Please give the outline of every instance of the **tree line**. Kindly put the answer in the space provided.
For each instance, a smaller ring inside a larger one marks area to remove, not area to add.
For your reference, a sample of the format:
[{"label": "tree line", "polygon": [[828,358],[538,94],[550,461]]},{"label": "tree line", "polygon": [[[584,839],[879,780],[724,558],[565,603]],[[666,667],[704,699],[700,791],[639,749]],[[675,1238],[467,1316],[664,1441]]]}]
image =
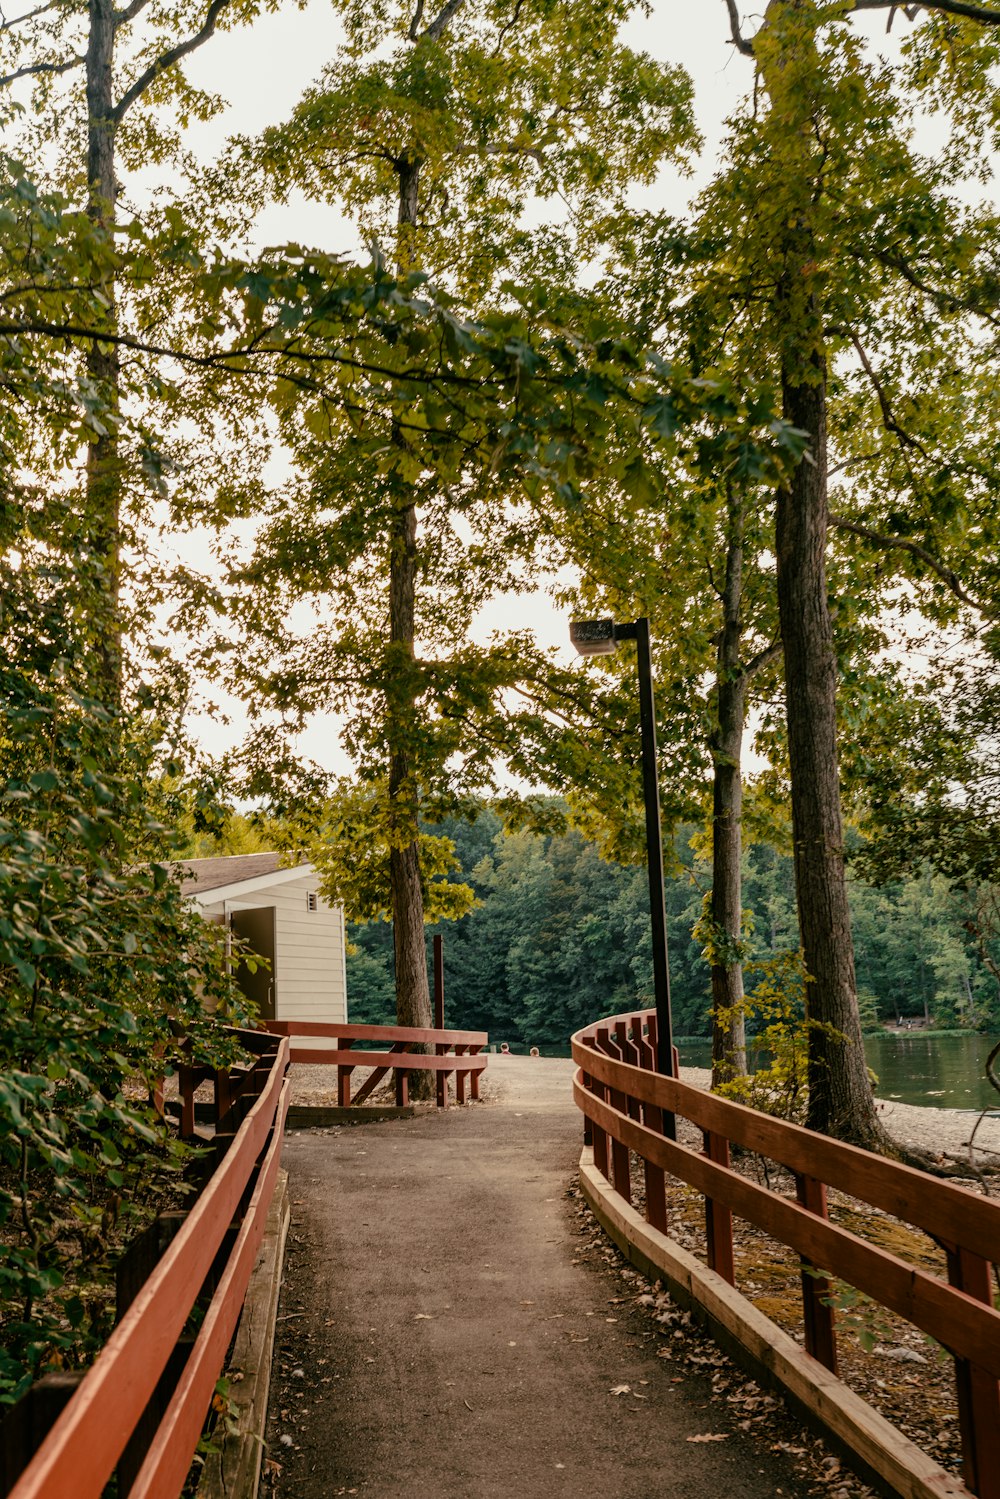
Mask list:
[{"label": "tree line", "polygon": [[[505,832],[498,815],[485,808],[473,823],[448,822],[442,830],[453,842],[458,866],[451,878],[471,887],[477,904],[458,920],[431,925],[427,935],[443,935],[448,1026],[488,1030],[493,1043],[566,1048],[570,1034],[597,1018],[653,1004],[648,892],[643,870],[602,860],[596,845],[573,829],[558,833]],[[878,887],[853,877],[849,885],[862,1021],[865,1030],[910,1021],[935,1028],[1000,1029],[1000,987],[969,934],[970,908],[944,878],[927,867],[907,879]],[[666,886],[673,1020],[677,1035],[707,1037],[713,1032],[711,976],[701,918],[710,889],[711,865],[695,829],[680,829],[674,843],[674,871]],[[795,952],[799,946],[792,857],[768,844],[756,844],[745,854],[742,881],[751,938],[749,992],[752,1030],[764,1028],[753,1012],[754,966]],[[349,1015],[357,1023],[390,1024],[395,1011],[391,934],[383,922],[350,926],[347,965]]]}]

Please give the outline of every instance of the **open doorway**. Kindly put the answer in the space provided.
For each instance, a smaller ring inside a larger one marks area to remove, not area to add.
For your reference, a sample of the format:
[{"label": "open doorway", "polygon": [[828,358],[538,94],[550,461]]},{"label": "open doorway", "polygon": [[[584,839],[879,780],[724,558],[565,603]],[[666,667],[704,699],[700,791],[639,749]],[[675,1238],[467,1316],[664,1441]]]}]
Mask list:
[{"label": "open doorway", "polygon": [[275,906],[232,909],[229,916],[231,932],[261,958],[266,960],[266,966],[258,965],[253,972],[244,960],[235,959],[233,966],[233,978],[246,997],[255,1005],[260,1019],[265,1021],[275,1019],[276,942]]}]

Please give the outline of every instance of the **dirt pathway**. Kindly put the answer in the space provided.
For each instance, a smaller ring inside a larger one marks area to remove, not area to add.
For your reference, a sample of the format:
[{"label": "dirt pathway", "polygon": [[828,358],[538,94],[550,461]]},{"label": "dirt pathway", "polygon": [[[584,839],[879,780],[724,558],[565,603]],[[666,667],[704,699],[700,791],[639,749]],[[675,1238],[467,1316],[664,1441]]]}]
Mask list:
[{"label": "dirt pathway", "polygon": [[479,1105],[382,1124],[292,1135],[286,1149],[293,1207],[262,1492],[293,1499],[324,1499],[352,1493],[372,1498],[555,1499],[591,1494],[607,1499],[728,1499],[803,1494],[786,1459],[752,1442],[699,1378],[676,1379],[675,1367],[658,1358],[651,1326],[623,1303],[611,1275],[577,1259],[578,1228],[566,1194],[579,1157],[581,1128],[569,1091],[570,1063],[491,1058],[490,1100]]}]

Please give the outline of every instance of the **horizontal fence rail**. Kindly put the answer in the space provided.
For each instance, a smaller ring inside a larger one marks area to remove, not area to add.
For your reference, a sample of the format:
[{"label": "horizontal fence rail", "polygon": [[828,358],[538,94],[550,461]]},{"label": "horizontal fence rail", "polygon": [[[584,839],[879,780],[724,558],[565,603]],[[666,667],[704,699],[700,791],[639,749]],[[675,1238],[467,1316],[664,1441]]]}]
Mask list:
[{"label": "horizontal fence rail", "polygon": [[[258,1032],[238,1032],[252,1065],[223,1072],[189,1066],[178,1069],[180,1134],[206,1143],[207,1180],[187,1213],[162,1215],[123,1258],[118,1274],[119,1320],[105,1347],[72,1389],[44,1439],[5,1492],[13,1499],[99,1499],[117,1469],[118,1499],[177,1499],[183,1488],[240,1312],[262,1237],[278,1173],[288,1099],[288,1040]],[[55,1414],[43,1379],[7,1417],[12,1431],[38,1425],[30,1410],[40,1404]],[[199,1134],[195,1127],[195,1090],[207,1081],[214,1087],[213,1134]],[[196,1331],[186,1332],[196,1306],[201,1314]],[[12,1443],[5,1443],[9,1468]]]},{"label": "horizontal fence rail", "polygon": [[[479,1075],[487,1066],[488,1032],[392,1026],[373,1026],[294,1021],[268,1021],[269,1032],[289,1038],[292,1043],[291,1062],[336,1066],[338,1107],[346,1108],[363,1104],[391,1070],[395,1076],[396,1105],[408,1104],[410,1072],[431,1072],[436,1074],[438,1107],[448,1106],[448,1077],[454,1074],[456,1101],[463,1105],[468,1092],[473,1100],[479,1098]],[[294,1046],[295,1039],[324,1038],[337,1043],[329,1048]],[[357,1068],[375,1069],[352,1095],[352,1075]],[[414,1051],[415,1047],[433,1047],[433,1051]]]},{"label": "horizontal fence rail", "polygon": [[[732,1286],[736,1285],[732,1223],[734,1213],[788,1247],[800,1258],[805,1350],[833,1373],[837,1372],[836,1326],[828,1277],[835,1277],[899,1315],[946,1348],[954,1359],[966,1486],[981,1499],[1000,1499],[1000,1314],[993,1305],[993,1270],[1000,1257],[1000,1203],[906,1166],[841,1143],[655,1072],[655,1013],[646,1012],[609,1018],[583,1029],[572,1038],[575,1101],[587,1119],[595,1167],[627,1203],[631,1203],[630,1154],[643,1162],[647,1222],[665,1234],[669,1231],[665,1184],[667,1174],[695,1188],[704,1197],[707,1265]],[[828,1219],[827,1191],[831,1186],[925,1232],[945,1253],[948,1280],[911,1265]],[[733,1145],[784,1166],[796,1180],[795,1198],[784,1196],[734,1171],[729,1162]],[[664,1137],[661,1123],[668,1112],[687,1119],[702,1132],[702,1152]]]}]

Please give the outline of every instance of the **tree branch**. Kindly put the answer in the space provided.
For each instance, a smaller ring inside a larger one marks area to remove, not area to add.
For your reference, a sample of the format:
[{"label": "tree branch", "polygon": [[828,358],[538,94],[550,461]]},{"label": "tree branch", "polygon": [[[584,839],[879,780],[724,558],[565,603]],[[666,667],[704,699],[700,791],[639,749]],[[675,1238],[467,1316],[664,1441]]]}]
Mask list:
[{"label": "tree branch", "polygon": [[945,584],[955,597],[986,617],[998,618],[998,611],[988,606],[968,593],[956,573],[923,546],[909,538],[890,536],[836,514],[830,514],[828,523],[836,529],[850,533],[868,541],[880,549],[896,549],[905,551],[916,557],[932,570]]},{"label": "tree branch", "polygon": [[425,6],[425,0],[416,0],[416,4],[407,34],[407,39],[414,42],[418,39],[420,25],[423,18]]},{"label": "tree branch", "polygon": [[448,0],[437,17],[425,29],[422,36],[434,41],[439,40],[453,18],[464,5],[466,0]]},{"label": "tree branch", "polygon": [[511,17],[499,30],[493,56],[499,56],[506,36],[517,26],[523,6],[523,0],[516,0]]},{"label": "tree branch", "polygon": [[743,55],[752,57],[755,55],[752,43],[743,36],[740,26],[740,20],[736,0],[725,0],[729,14],[732,43]]},{"label": "tree branch", "polygon": [[131,0],[130,4],[113,13],[112,21],[115,30],[132,20],[149,4],[151,0]]},{"label": "tree branch", "polygon": [[880,408],[884,427],[895,435],[903,445],[913,448],[926,460],[929,456],[922,444],[901,426],[896,419],[887,395],[854,329],[849,329],[849,334],[863,368],[875,392]]},{"label": "tree branch", "polygon": [[9,19],[4,16],[0,22],[0,34],[4,33],[41,15],[58,8],[59,0],[47,0],[47,3],[41,4],[34,9]]},{"label": "tree branch", "polygon": [[219,16],[231,0],[212,0],[203,23],[199,30],[184,41],[165,51],[146,69],[124,94],[112,112],[111,120],[118,125],[132,104],[142,95],[161,74],[174,65],[182,58],[198,48],[214,33]]},{"label": "tree branch", "polygon": [[933,301],[942,308],[952,312],[966,312],[981,319],[994,327],[1000,327],[1000,318],[985,309],[974,304],[967,298],[959,297],[955,293],[932,286],[920,276],[902,256],[886,252],[874,256],[885,265],[898,271],[910,285]]},{"label": "tree branch", "polygon": [[899,6],[899,0],[853,0],[852,11],[858,11],[902,8],[910,20],[914,19],[914,15],[919,9],[953,15],[979,21],[987,24],[1000,25],[1000,9],[994,6],[986,6],[972,3],[968,0],[922,0],[922,4]]},{"label": "tree branch", "polygon": [[46,62],[28,64],[7,75],[0,77],[0,87],[4,87],[24,77],[61,74],[83,64],[84,58],[82,54],[60,63]]},{"label": "tree branch", "polygon": [[782,646],[780,640],[774,642],[763,648],[747,662],[743,670],[743,676],[747,678],[752,677],[767,666],[781,654]]}]

